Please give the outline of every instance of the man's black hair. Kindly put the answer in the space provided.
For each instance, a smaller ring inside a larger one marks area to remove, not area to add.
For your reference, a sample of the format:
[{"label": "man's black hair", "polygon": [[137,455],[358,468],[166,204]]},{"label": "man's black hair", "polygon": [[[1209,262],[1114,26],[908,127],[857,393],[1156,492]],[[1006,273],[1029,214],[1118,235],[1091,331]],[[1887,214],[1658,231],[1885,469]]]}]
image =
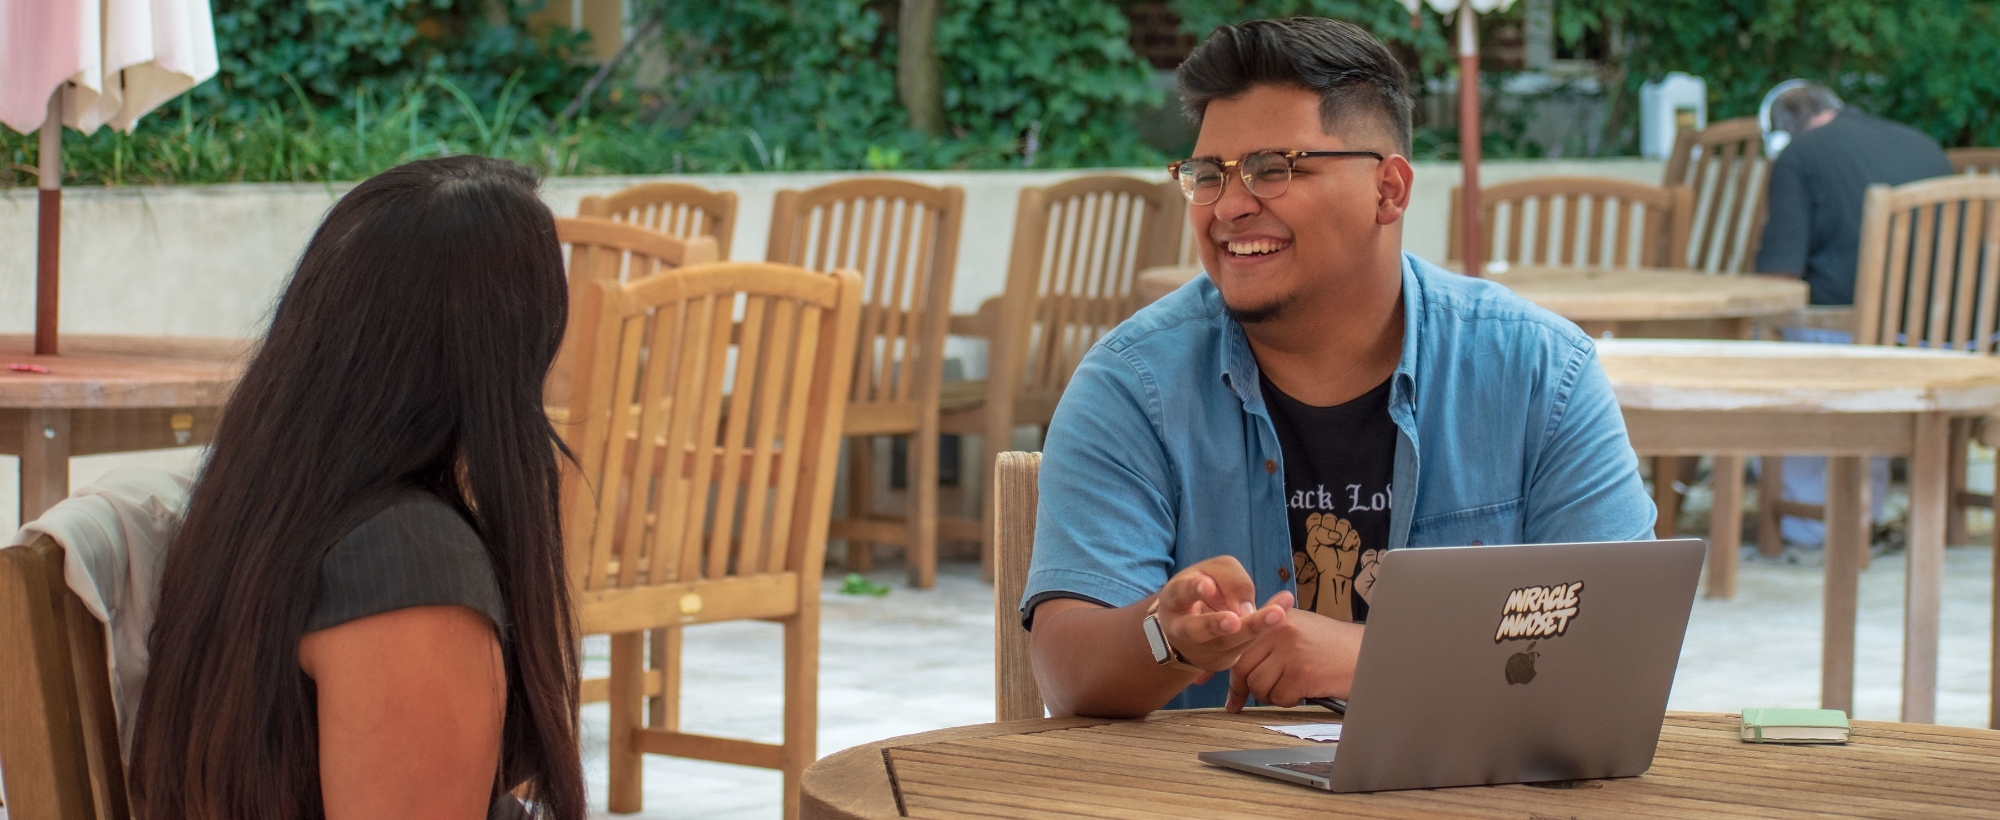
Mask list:
[{"label": "man's black hair", "polygon": [[1832,91],[1816,83],[1808,83],[1779,94],[1772,104],[1771,119],[1773,129],[1787,132],[1795,138],[1806,130],[1809,122],[1815,117],[1827,111],[1840,109],[1844,104]]},{"label": "man's black hair", "polygon": [[1323,18],[1294,17],[1220,26],[1182,63],[1177,72],[1178,91],[1186,114],[1199,124],[1210,101],[1238,96],[1261,84],[1292,86],[1319,94],[1322,129],[1329,133],[1357,117],[1377,117],[1387,125],[1399,152],[1409,152],[1412,110],[1405,69],[1381,42],[1357,25]]}]

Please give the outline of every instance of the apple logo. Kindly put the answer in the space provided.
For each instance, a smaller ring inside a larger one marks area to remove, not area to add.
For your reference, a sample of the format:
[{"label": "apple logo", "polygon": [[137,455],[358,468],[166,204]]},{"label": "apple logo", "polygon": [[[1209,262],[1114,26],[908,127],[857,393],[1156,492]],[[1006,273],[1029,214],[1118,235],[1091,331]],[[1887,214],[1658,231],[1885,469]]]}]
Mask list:
[{"label": "apple logo", "polygon": [[1531,643],[1526,650],[1509,657],[1505,667],[1505,678],[1510,685],[1519,684],[1528,684],[1533,680],[1537,673],[1534,665],[1539,653],[1533,651],[1537,643]]}]

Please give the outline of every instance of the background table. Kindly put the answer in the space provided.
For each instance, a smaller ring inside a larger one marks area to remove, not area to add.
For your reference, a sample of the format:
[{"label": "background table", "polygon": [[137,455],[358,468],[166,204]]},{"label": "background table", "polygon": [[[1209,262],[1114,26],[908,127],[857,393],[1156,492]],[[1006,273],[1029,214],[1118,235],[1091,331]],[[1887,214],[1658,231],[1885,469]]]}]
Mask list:
[{"label": "background table", "polygon": [[1741,531],[1742,457],[1753,454],[1829,456],[1822,705],[1851,711],[1858,575],[1868,544],[1865,456],[1908,456],[1910,482],[1902,720],[1928,723],[1934,716],[1949,458],[1949,420],[1955,416],[1982,416],[2000,407],[2000,359],[1952,352],[1870,346],[1726,341],[1603,340],[1598,352],[1618,398],[1634,450],[1646,455],[1715,455],[1707,592],[1712,597],[1732,595]]},{"label": "background table", "polygon": [[803,776],[802,817],[834,819],[973,816],[1152,817],[1545,817],[2000,817],[2000,731],[1855,721],[1853,742],[1843,746],[1785,746],[1741,743],[1735,714],[1668,713],[1652,769],[1639,777],[1565,782],[1562,788],[1512,785],[1338,795],[1199,763],[1199,751],[1309,745],[1261,727],[1266,724],[1324,722],[1333,718],[1324,710],[1249,710],[1235,716],[1219,710],[1156,713],[1144,720],[1046,719],[965,727],[903,737],[845,750],[815,763]]},{"label": "background table", "polygon": [[[32,336],[0,334],[0,453],[20,457],[20,522],[28,522],[69,494],[69,457],[203,444],[212,438],[215,418],[237,380],[253,342],[240,339],[64,335],[59,356],[34,356]],[[47,374],[8,370],[6,363],[47,367]]]},{"label": "background table", "polygon": [[[1516,267],[1487,277],[1539,305],[1578,324],[1594,337],[1604,335],[1691,338],[1748,338],[1753,321],[1784,316],[1807,306],[1808,288],[1797,278],[1751,274],[1723,276],[1679,269],[1543,267]],[[1202,273],[1199,267],[1167,266],[1148,269],[1140,273],[1135,288],[1148,304]]]}]

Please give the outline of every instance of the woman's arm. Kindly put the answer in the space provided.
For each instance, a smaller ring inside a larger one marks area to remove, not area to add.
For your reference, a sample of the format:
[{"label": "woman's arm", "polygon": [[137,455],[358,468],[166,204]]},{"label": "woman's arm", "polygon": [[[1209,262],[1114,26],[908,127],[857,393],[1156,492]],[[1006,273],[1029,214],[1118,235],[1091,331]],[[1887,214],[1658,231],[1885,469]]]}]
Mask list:
[{"label": "woman's arm", "polygon": [[321,785],[327,819],[406,818],[413,820],[485,820],[496,780],[507,693],[503,657],[491,622],[464,606],[427,606],[401,609],[358,619],[306,635],[299,643],[299,666],[316,681]]}]

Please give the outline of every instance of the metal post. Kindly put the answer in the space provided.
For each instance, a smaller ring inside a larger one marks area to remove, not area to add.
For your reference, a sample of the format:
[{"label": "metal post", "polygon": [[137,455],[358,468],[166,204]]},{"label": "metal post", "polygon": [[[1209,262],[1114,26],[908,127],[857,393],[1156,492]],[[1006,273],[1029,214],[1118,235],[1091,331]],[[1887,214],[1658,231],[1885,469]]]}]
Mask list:
[{"label": "metal post", "polygon": [[1478,43],[1475,12],[1469,0],[1462,0],[1457,12],[1460,113],[1460,152],[1463,177],[1461,186],[1462,230],[1461,244],[1466,274],[1475,277],[1483,276],[1485,265],[1481,244],[1479,166],[1481,150],[1479,95]]},{"label": "metal post", "polygon": [[40,132],[39,163],[39,194],[35,342],[35,354],[55,356],[58,352],[58,316],[62,162],[61,151],[63,120],[63,86],[59,86],[50,97],[47,116]]}]

